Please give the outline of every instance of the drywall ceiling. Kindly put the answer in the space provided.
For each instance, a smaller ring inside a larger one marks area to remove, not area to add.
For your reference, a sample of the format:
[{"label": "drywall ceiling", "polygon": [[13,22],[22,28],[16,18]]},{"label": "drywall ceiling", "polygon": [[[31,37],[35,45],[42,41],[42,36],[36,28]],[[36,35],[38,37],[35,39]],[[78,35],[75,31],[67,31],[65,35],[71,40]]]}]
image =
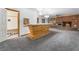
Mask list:
[{"label": "drywall ceiling", "polygon": [[38,13],[44,15],[54,15],[52,16],[59,15],[68,15],[79,14],[79,8],[37,8]]},{"label": "drywall ceiling", "polygon": [[26,9],[31,10],[35,12],[35,10],[37,14],[40,15],[40,14],[43,15],[50,15],[54,16],[59,15],[70,15],[79,14],[79,8],[24,8],[26,11]]}]

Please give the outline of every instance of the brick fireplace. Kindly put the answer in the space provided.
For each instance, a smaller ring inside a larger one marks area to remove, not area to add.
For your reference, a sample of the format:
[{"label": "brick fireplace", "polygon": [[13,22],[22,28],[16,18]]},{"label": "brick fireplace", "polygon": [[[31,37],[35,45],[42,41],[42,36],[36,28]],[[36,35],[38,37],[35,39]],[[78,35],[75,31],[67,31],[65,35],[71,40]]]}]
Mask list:
[{"label": "brick fireplace", "polygon": [[[79,28],[79,15],[69,15],[69,16],[56,16],[56,17],[52,17],[52,19],[49,22],[54,23],[53,25],[55,26],[67,27],[67,28]],[[55,22],[55,23],[54,22]]]}]

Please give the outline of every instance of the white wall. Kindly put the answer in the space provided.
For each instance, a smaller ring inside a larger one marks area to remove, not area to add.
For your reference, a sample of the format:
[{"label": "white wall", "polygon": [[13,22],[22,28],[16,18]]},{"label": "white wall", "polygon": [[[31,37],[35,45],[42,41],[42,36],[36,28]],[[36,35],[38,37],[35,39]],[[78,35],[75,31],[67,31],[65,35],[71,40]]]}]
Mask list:
[{"label": "white wall", "polygon": [[25,17],[29,18],[31,24],[32,23],[36,23],[37,22],[36,18],[37,20],[37,15],[38,15],[36,10],[34,10],[31,8],[32,9],[28,8],[19,8],[15,9],[20,11],[20,35],[23,35],[29,33],[29,31],[28,27],[24,27],[23,24],[23,20]]},{"label": "white wall", "polygon": [[0,8],[0,42],[4,41],[5,39],[6,41],[6,13],[5,9]]}]

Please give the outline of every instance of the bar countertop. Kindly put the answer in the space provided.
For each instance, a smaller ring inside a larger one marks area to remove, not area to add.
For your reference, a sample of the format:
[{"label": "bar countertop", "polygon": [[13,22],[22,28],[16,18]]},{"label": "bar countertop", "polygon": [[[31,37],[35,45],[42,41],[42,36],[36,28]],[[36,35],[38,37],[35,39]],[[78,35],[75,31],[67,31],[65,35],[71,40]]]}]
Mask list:
[{"label": "bar countertop", "polygon": [[52,25],[49,23],[40,23],[36,24],[28,24],[28,26],[37,25]]}]

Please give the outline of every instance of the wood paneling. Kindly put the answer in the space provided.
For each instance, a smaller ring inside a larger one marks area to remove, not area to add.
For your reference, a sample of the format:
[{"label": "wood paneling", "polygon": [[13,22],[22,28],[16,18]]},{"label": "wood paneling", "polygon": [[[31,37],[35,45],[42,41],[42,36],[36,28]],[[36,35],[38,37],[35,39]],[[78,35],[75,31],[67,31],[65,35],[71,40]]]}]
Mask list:
[{"label": "wood paneling", "polygon": [[30,32],[28,36],[33,40],[35,40],[39,38],[48,34],[49,32],[49,26],[47,25],[30,25],[29,28]]}]

